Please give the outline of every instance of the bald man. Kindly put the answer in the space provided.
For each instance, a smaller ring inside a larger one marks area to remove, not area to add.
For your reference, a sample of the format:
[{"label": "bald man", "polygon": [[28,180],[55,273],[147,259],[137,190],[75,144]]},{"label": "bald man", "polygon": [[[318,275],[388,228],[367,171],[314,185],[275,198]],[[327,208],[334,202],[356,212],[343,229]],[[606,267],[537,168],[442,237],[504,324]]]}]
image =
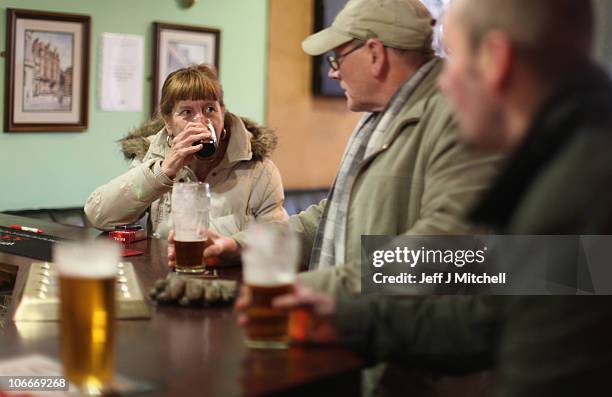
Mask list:
[{"label": "bald man", "polygon": [[[454,106],[464,139],[473,145],[505,153],[510,157],[507,166],[473,214],[473,221],[496,228],[500,234],[612,234],[612,84],[607,75],[589,58],[594,33],[591,1],[559,0],[455,0],[449,11],[444,37],[451,57],[440,80],[441,88]],[[447,297],[435,300],[359,299],[338,302],[303,288],[276,301],[278,307],[310,307],[316,318],[310,331],[311,340],[322,342],[340,341],[373,361],[393,360],[447,372],[464,372],[493,367],[497,370],[501,394],[506,397],[589,396],[609,393],[612,387],[612,298],[605,296],[533,296]]]}]

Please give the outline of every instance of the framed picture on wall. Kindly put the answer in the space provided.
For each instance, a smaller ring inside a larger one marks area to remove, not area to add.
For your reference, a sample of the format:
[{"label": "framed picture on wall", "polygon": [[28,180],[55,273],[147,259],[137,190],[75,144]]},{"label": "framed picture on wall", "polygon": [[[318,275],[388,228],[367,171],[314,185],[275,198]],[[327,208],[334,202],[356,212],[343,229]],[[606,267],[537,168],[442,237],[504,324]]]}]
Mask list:
[{"label": "framed picture on wall", "polygon": [[[312,58],[312,90],[315,95],[323,96],[340,97],[344,96],[344,91],[341,89],[340,84],[337,80],[333,80],[328,77],[328,73],[330,68],[325,58],[330,54],[325,54]],[[331,25],[335,17],[346,4],[348,0],[314,0],[314,21],[313,32],[317,32]]]},{"label": "framed picture on wall", "polygon": [[90,17],[85,15],[58,13],[8,8],[7,13],[7,28],[5,82],[5,130],[12,132],[77,131],[87,130],[88,122],[89,67],[90,35]]},{"label": "framed picture on wall", "polygon": [[161,90],[166,77],[172,72],[180,68],[196,64],[205,64],[214,65],[219,74],[220,29],[205,27],[180,25],[154,22],[154,54],[152,106],[152,113],[156,111],[161,95]]}]

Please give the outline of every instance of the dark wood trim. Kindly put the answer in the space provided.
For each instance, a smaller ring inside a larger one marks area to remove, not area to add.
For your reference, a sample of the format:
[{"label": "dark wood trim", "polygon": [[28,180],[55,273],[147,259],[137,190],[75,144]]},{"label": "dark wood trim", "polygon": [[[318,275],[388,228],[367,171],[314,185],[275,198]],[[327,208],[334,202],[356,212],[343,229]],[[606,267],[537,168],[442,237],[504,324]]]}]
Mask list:
[{"label": "dark wood trim", "polygon": [[[53,131],[64,132],[83,131],[88,128],[90,57],[91,25],[91,17],[87,15],[77,14],[59,13],[44,11],[7,8],[7,21],[5,69],[5,109],[4,130],[8,132],[48,132]],[[62,22],[73,22],[82,24],[83,30],[81,53],[82,60],[80,101],[81,105],[79,121],[75,123],[14,123],[14,105],[15,82],[14,78],[15,70],[15,36],[17,19],[48,20]]]},{"label": "dark wood trim", "polygon": [[159,84],[160,62],[160,58],[161,32],[164,30],[170,30],[188,32],[212,34],[214,35],[215,43],[214,63],[218,77],[220,74],[220,59],[221,33],[220,29],[202,26],[184,25],[161,22],[154,22],[153,25],[154,32],[153,33],[153,74],[152,79],[153,81],[151,99],[151,114],[155,115],[160,98],[159,99],[158,93],[160,88]]},{"label": "dark wood trim", "polygon": [[[325,54],[311,57],[312,67],[312,71],[311,76],[312,80],[311,85],[313,95],[321,97],[343,98],[345,94],[340,92],[334,93],[325,92],[323,89],[322,81],[328,78],[327,74],[323,72],[323,67],[326,63]],[[326,28],[324,19],[326,4],[325,6],[326,0],[314,0],[313,5],[313,11],[314,15],[313,22],[313,33],[322,30]]]},{"label": "dark wood trim", "polygon": [[14,51],[13,49],[14,43],[13,34],[15,26],[15,10],[11,9],[7,9],[6,41],[5,52],[5,92],[4,125],[4,131],[11,131],[10,125],[9,121],[13,119],[13,97],[14,81],[10,78],[13,74],[13,55]]},{"label": "dark wood trim", "polygon": [[[322,62],[324,62],[323,55],[311,57],[312,69],[312,92],[316,95],[321,95],[321,79],[326,76],[321,76],[321,66]],[[315,0],[313,4],[314,10],[313,9],[314,15],[313,19],[314,23],[312,34],[313,33],[321,29],[323,25],[324,11],[323,6],[324,8],[323,0]]]}]

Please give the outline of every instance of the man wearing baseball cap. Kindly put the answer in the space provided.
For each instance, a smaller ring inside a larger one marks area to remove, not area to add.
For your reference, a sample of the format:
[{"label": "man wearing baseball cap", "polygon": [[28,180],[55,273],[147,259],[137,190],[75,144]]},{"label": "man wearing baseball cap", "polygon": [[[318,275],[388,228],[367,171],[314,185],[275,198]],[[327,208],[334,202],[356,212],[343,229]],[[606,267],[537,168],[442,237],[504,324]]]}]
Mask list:
[{"label": "man wearing baseball cap", "polygon": [[350,0],[337,16],[331,26],[306,38],[302,44],[303,51],[314,56],[332,52],[327,58],[330,66],[329,77],[338,81],[345,94],[347,106],[353,112],[365,112],[347,145],[334,185],[326,200],[291,218],[290,222],[301,234],[310,270],[301,274],[301,283],[329,293],[360,292],[361,235],[420,235],[470,232],[470,226],[463,221],[464,215],[487,186],[496,168],[496,158],[479,154],[460,144],[451,111],[435,84],[444,63],[433,54],[432,46],[434,19],[419,0]]}]

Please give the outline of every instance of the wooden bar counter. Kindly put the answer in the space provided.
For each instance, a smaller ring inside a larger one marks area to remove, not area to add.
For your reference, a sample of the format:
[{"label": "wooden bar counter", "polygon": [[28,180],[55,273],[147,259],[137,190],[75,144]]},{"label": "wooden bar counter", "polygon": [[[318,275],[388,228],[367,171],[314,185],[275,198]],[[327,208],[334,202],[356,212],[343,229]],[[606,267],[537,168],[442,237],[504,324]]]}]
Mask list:
[{"label": "wooden bar counter", "polygon": [[[251,350],[245,347],[243,340],[243,330],[236,325],[236,317],[231,307],[223,307],[199,309],[170,306],[151,306],[152,318],[147,320],[117,320],[116,372],[131,378],[152,381],[159,387],[153,392],[142,395],[149,396],[244,396],[359,395],[359,374],[364,364],[362,360],[348,351],[339,347],[292,347],[286,350]],[[58,359],[59,327],[57,322],[14,322],[10,319],[0,331],[0,360],[28,354],[37,353]],[[156,280],[165,276],[168,272],[166,257],[167,242],[154,239],[135,243],[134,249],[145,251],[144,255],[124,258],[134,264],[142,290],[146,294]],[[42,229],[46,234],[71,239],[99,235],[97,230],[65,226],[39,220],[0,214],[0,226],[25,225]],[[28,268],[35,259],[0,252],[0,271],[15,271],[17,276],[11,311],[15,311]],[[220,269],[221,278],[239,279],[240,275],[238,269]]]}]

